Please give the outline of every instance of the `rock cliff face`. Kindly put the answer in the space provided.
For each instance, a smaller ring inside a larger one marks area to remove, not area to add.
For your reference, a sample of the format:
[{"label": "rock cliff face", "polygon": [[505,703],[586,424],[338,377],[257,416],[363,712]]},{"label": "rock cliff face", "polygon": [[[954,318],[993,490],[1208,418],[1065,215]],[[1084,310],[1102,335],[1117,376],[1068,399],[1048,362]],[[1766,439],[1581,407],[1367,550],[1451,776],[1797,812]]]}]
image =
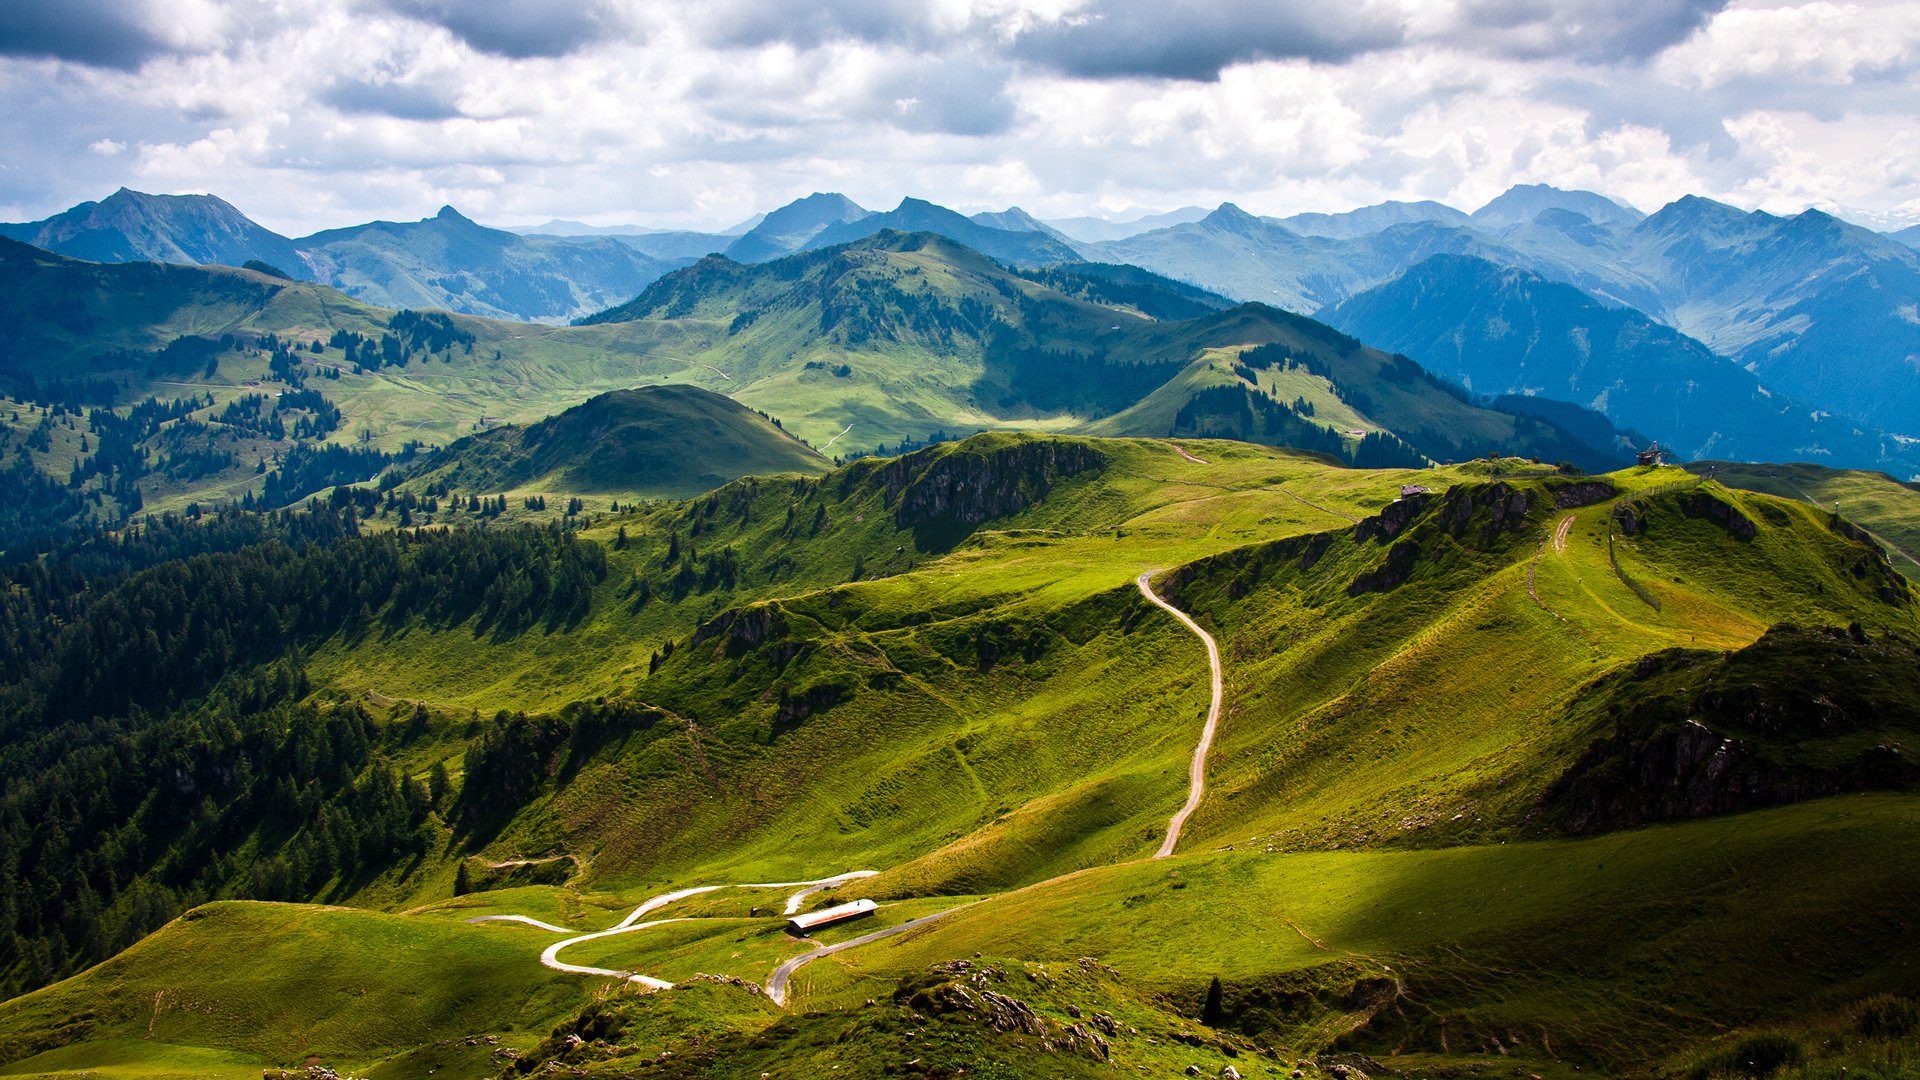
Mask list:
[{"label": "rock cliff face", "polygon": [[938,456],[910,455],[885,464],[875,479],[882,485],[900,527],[914,529],[923,549],[947,547],[984,522],[1006,517],[1040,503],[1061,479],[1106,468],[1107,458],[1089,444],[1053,439],[1037,439],[988,444],[977,448],[968,443]]},{"label": "rock cliff face", "polygon": [[689,642],[695,647],[708,641],[719,641],[718,649],[725,655],[736,657],[768,641],[786,634],[787,624],[784,612],[777,604],[759,604],[746,607],[727,610],[695,629]]},{"label": "rock cliff face", "polygon": [[1579,834],[1755,808],[1848,791],[1910,789],[1920,782],[1920,762],[1913,757],[1920,731],[1920,648],[1896,638],[1869,639],[1861,631],[1809,630],[1780,625],[1749,648],[1728,655],[1674,649],[1644,657],[1633,669],[1598,681],[1584,693],[1574,712],[1613,718],[1613,734],[1596,740],[1540,798],[1541,811],[1564,831]]},{"label": "rock cliff face", "polygon": [[1733,506],[1706,491],[1694,490],[1678,496],[1676,500],[1681,510],[1689,517],[1708,520],[1724,529],[1728,534],[1741,541],[1752,541],[1757,535],[1757,528],[1754,522]]}]

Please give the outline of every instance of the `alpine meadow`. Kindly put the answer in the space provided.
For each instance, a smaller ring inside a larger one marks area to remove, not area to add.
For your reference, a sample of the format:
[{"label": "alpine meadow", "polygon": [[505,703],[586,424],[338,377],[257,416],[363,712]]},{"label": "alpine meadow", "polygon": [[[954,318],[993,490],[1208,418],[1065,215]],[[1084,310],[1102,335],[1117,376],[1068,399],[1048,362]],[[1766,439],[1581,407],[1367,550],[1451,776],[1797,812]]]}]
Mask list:
[{"label": "alpine meadow", "polygon": [[290,0],[278,6],[17,2],[0,23],[0,539],[0,1077],[253,1080],[1283,1077],[1293,1080],[1920,1080],[1920,172],[1920,8],[1913,3],[1160,4],[1105,0],[934,5]]}]

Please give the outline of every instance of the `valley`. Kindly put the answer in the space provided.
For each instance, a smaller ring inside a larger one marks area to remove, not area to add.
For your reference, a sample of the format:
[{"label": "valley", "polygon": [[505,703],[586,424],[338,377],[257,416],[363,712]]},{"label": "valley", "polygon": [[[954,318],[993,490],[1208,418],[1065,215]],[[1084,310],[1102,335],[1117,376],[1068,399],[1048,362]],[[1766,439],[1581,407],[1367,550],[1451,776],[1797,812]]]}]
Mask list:
[{"label": "valley", "polygon": [[[1907,784],[1873,749],[1907,737],[1910,711],[1834,697],[1842,725],[1790,744],[1772,728],[1738,734],[1742,763],[1676,812],[1581,764],[1614,728],[1602,693],[1652,656],[1737,657],[1793,622],[1910,688],[1916,605],[1885,555],[1814,507],[1655,467],[1582,477],[1513,458],[1428,470],[1354,470],[1251,443],[989,435],[809,477],[741,479],[705,497],[606,517],[574,534],[607,564],[577,615],[517,630],[375,606],[370,629],[305,629],[302,665],[323,713],[358,715],[381,756],[418,780],[445,764],[446,790],[421,818],[421,847],[320,884],[330,908],[218,899],[247,889],[243,877],[110,962],[0,1006],[9,1076],[84,1067],[129,1075],[222,1075],[299,1064],[288,1043],[362,1075],[407,1077],[461,1064],[489,1075],[561,1064],[591,1072],[718,1075],[907,1062],[1080,1071],[1343,1061],[1343,1052],[1417,1071],[1445,1062],[1518,1061],[1541,1075],[1672,1067],[1786,1024],[1846,1024],[1859,1002],[1902,989],[1904,954],[1884,948],[1902,906]],[[457,948],[486,994],[375,1017],[350,988],[418,981],[343,940],[337,970],[254,964],[259,947],[307,950],[362,933],[399,941],[424,965]],[[871,896],[877,913],[801,944],[783,933],[784,907],[797,892],[803,910]],[[1666,1007],[1618,991],[1673,950],[1714,958],[1712,983],[1660,974]],[[672,574],[694,549],[733,551],[739,575],[673,598]],[[1596,793],[1641,815],[1636,826],[1577,827]],[[234,852],[297,848],[264,822]],[[261,992],[288,1003],[268,1024],[235,1011]],[[1806,932],[1763,928],[1778,902],[1804,910]],[[1210,694],[1206,644],[1217,639],[1221,680]],[[1865,1038],[1843,1060],[1893,1051]],[[180,994],[200,1011],[155,1010]]]},{"label": "valley", "polygon": [[[1920,489],[1883,471],[1767,461],[1775,448],[1908,474],[1909,441],[1768,389],[1758,372],[1544,269],[1521,269],[1434,233],[1433,257],[1344,278],[1329,323],[1085,254],[1185,237],[1196,260],[1231,225],[1248,274],[1277,243],[1338,261],[1393,229],[1498,232],[1516,248],[1581,205],[1617,233],[1653,221],[1556,189],[1518,189],[1472,217],[1412,206],[1277,222],[1225,213],[1087,242],[1017,211],[968,218],[912,198],[884,214],[815,195],[728,236],[637,234],[596,240],[682,262],[567,325],[425,309],[453,293],[343,291],[177,242],[196,265],[81,260],[0,239],[0,447],[12,500],[0,523],[0,992],[0,1076],[699,1076],[1462,1075],[1731,1077],[1771,1053],[1813,1077],[1910,1070],[1915,959],[1908,944],[1920,675]],[[346,237],[369,270],[420,231],[375,224]],[[531,258],[450,210],[433,226]],[[1654,436],[1693,462],[1632,465]],[[852,917],[806,931],[787,920],[853,903]]]}]

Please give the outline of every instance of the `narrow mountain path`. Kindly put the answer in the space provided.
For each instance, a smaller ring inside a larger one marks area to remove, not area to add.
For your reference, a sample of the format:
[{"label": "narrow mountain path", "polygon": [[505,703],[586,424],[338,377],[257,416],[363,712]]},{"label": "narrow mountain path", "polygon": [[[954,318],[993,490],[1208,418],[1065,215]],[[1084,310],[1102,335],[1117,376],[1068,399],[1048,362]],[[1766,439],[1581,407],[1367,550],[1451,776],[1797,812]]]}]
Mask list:
[{"label": "narrow mountain path", "polygon": [[508,922],[571,936],[548,947],[540,956],[541,964],[551,969],[571,973],[620,978],[654,989],[672,988],[671,982],[638,973],[565,963],[558,958],[561,951],[579,943],[648,929],[658,926],[690,920],[683,918],[672,918],[641,922],[646,915],[679,900],[728,888],[772,889],[799,888],[787,901],[785,913],[794,914],[806,896],[823,889],[876,874],[873,870],[857,870],[827,878],[805,881],[699,886],[658,895],[643,902],[612,928],[600,931],[580,933],[523,915],[486,915],[467,919],[468,923]]},{"label": "narrow mountain path", "polygon": [[[1189,767],[1189,796],[1179,811],[1170,819],[1167,835],[1152,859],[1162,859],[1174,854],[1186,822],[1203,800],[1205,766],[1223,707],[1224,675],[1217,642],[1187,614],[1159,597],[1150,586],[1151,577],[1162,570],[1155,569],[1143,572],[1134,580],[1143,597],[1171,614],[1202,640],[1207,649],[1211,675],[1211,698],[1207,719]],[[831,945],[786,960],[773,973],[765,987],[770,1000],[784,1008],[788,996],[791,977],[802,967],[826,956],[921,927],[983,901],[976,900]],[[1021,893],[1086,873],[1085,868],[1016,889]]]},{"label": "narrow mountain path", "polygon": [[842,437],[851,431],[853,424],[849,423],[846,428],[834,436],[822,447],[820,452],[823,453]]},{"label": "narrow mountain path", "polygon": [[1299,495],[1288,488],[1283,487],[1279,489],[1290,497],[1314,510],[1339,518],[1353,524],[1358,524],[1359,519],[1339,511],[1328,508],[1312,502]]},{"label": "narrow mountain path", "polygon": [[1175,443],[1168,443],[1178,455],[1189,462],[1208,466],[1210,462],[1194,455],[1187,451],[1181,444]]},{"label": "narrow mountain path", "polygon": [[831,945],[817,945],[815,951],[791,958],[775,969],[765,987],[768,997],[777,1005],[785,1007],[791,977],[794,972],[811,961],[884,938],[912,930],[971,906],[979,900],[920,917]]},{"label": "narrow mountain path", "polygon": [[1166,835],[1154,859],[1165,858],[1173,854],[1179,842],[1186,821],[1199,806],[1204,796],[1205,770],[1208,755],[1216,733],[1224,698],[1223,669],[1217,642],[1188,615],[1161,598],[1151,587],[1150,579],[1158,570],[1148,570],[1136,577],[1136,586],[1146,599],[1169,613],[1201,639],[1207,650],[1211,681],[1211,701],[1201,736],[1189,766],[1189,795],[1181,809],[1170,819]]},{"label": "narrow mountain path", "polygon": [[[545,967],[565,972],[624,979],[655,990],[672,988],[668,981],[638,973],[564,963],[558,954],[575,944],[685,921],[682,917],[641,922],[645,916],[680,899],[728,888],[798,888],[786,901],[784,914],[796,914],[807,896],[842,883],[876,875],[874,870],[858,870],[811,881],[699,886],[667,893],[646,900],[610,929],[580,934],[525,915],[485,915],[467,919],[468,923],[506,922],[570,936],[545,948],[539,959]],[[1206,764],[1225,701],[1223,668],[1217,641],[1185,612],[1162,599],[1152,588],[1150,581],[1160,568],[1139,573],[1134,582],[1145,599],[1173,616],[1205,644],[1210,668],[1210,703],[1199,741],[1189,763],[1189,794],[1183,806],[1171,817],[1163,843],[1151,858],[1162,859],[1174,855],[1187,820],[1203,801]],[[774,1004],[785,1007],[792,975],[811,961],[920,927],[982,901],[976,900],[852,938],[786,960],[773,971],[764,989]],[[1021,892],[1086,872],[1081,870],[1022,887]]]}]

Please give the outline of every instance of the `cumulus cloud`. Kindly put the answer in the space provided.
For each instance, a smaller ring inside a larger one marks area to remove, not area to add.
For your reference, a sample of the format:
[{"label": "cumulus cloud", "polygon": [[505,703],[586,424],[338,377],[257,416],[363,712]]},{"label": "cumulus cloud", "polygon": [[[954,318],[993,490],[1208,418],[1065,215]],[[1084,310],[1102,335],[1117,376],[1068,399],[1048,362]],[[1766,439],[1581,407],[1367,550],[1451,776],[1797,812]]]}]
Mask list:
[{"label": "cumulus cloud", "polygon": [[1911,77],[1920,67],[1920,5],[1908,4],[1873,6],[1819,2],[1793,7],[1728,11],[1661,59],[1662,74],[1673,81],[1706,89],[1741,83],[1750,90],[1758,83],[1818,88],[1830,94],[1832,87],[1872,80]]},{"label": "cumulus cloud", "polygon": [[1114,0],[1097,0],[1058,19],[1036,25],[1013,37],[1012,54],[1061,73],[1084,78],[1133,77],[1211,81],[1227,66],[1256,60],[1300,58],[1336,63],[1402,42],[1405,32],[1398,10],[1371,2],[1310,2],[1279,4],[1264,0],[1182,0],[1150,5]]},{"label": "cumulus cloud", "polygon": [[1625,5],[1614,0],[1467,0],[1451,13],[1450,26],[1436,27],[1439,36],[1459,46],[1527,59],[1560,59],[1592,64],[1645,60],[1690,36],[1727,5],[1727,0],[1639,0]]},{"label": "cumulus cloud", "polygon": [[0,7],[0,55],[58,59],[90,65],[131,70],[168,49],[167,41],[150,26],[146,5],[115,0],[10,0]]},{"label": "cumulus cloud", "polygon": [[216,190],[282,231],[429,214],[449,201],[484,221],[541,221],[555,216],[687,226],[725,224],[816,189],[842,190],[866,205],[891,206],[910,194],[973,210],[1019,202],[1034,213],[1151,210],[1231,200],[1260,213],[1342,209],[1387,198],[1437,198],[1470,208],[1518,181],[1589,187],[1650,209],[1690,191],[1753,206],[1811,202],[1920,216],[1920,163],[1900,145],[1920,145],[1920,0],[1651,0],[1626,7],[1608,0],[860,0],[469,0],[168,0],[13,0],[0,7],[0,215],[38,217],[127,183],[153,190]]},{"label": "cumulus cloud", "polygon": [[479,51],[517,59],[563,56],[622,31],[625,27],[616,9],[604,0],[385,0],[389,10],[425,23],[441,26]]}]

